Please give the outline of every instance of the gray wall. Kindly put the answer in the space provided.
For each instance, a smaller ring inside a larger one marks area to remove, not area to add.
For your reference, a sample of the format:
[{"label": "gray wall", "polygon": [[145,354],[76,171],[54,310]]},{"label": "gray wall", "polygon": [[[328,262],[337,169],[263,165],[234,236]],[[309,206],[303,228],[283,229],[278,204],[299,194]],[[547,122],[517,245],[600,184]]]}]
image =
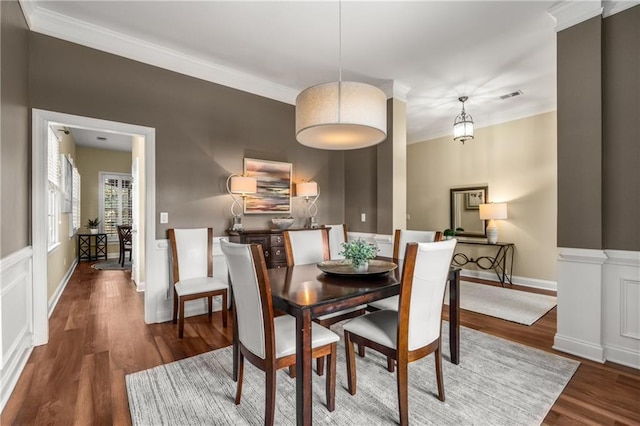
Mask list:
[{"label": "gray wall", "polygon": [[[313,179],[321,185],[318,219],[320,223],[340,223],[344,221],[344,153],[311,149],[296,143],[294,129],[294,106],[183,75],[39,34],[31,33],[30,94],[32,107],[85,116],[152,127],[156,129],[156,211],[169,212],[169,225],[157,225],[157,238],[166,238],[166,229],[173,227],[212,226],[216,235],[223,235],[230,222],[229,207],[232,202],[225,189],[225,181],[229,174],[242,172],[244,157],[293,163],[294,181]],[[266,228],[273,215],[252,215],[244,217],[243,222],[247,228]],[[303,200],[294,200],[294,216],[304,215]]]},{"label": "gray wall", "polygon": [[640,250],[640,109],[638,97],[640,87],[640,5],[604,19],[596,17],[558,33],[558,247],[597,249]]},{"label": "gray wall", "polygon": [[603,113],[603,199],[603,243],[605,248],[625,250],[640,250],[640,5],[603,20],[603,102],[605,106]]},{"label": "gray wall", "polygon": [[0,196],[1,201],[0,214],[0,257],[3,257],[30,245],[30,152],[28,94],[28,52],[29,32],[19,4],[15,1],[1,1],[0,6],[1,23],[0,28],[1,60],[0,89]]}]

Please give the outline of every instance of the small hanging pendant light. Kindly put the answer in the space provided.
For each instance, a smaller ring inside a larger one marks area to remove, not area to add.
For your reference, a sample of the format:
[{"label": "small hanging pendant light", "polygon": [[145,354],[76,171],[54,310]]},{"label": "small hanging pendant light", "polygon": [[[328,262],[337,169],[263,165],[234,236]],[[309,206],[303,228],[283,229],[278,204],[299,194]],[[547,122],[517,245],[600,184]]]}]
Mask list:
[{"label": "small hanging pendant light", "polygon": [[467,96],[463,96],[457,99],[462,103],[462,110],[461,114],[456,117],[454,123],[453,132],[455,141],[460,141],[464,144],[465,141],[472,139],[474,139],[473,130],[474,124],[471,115],[467,114],[465,111],[464,103],[467,101],[468,97]]}]

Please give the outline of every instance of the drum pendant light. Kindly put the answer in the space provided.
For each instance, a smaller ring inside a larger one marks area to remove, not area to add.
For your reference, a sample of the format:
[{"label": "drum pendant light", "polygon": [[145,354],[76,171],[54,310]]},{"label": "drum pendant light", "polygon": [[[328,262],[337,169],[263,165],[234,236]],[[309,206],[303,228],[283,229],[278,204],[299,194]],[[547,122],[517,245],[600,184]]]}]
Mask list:
[{"label": "drum pendant light", "polygon": [[386,139],[387,119],[386,96],[383,91],[374,86],[360,82],[342,81],[341,51],[342,15],[342,6],[339,2],[339,81],[316,85],[303,90],[296,98],[296,139],[303,145],[314,148],[332,150],[344,150],[357,149],[376,145]]}]

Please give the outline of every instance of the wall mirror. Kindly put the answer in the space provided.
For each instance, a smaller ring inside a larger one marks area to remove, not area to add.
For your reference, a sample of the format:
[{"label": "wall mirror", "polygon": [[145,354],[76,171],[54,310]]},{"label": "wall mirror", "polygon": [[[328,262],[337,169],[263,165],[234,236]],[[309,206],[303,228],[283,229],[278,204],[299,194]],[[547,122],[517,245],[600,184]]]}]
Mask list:
[{"label": "wall mirror", "polygon": [[464,232],[457,233],[456,235],[472,237],[486,237],[486,230],[485,221],[479,219],[479,205],[487,202],[488,196],[488,186],[478,186],[474,187],[454,188],[450,190],[451,199],[450,197],[451,229],[463,228]]}]

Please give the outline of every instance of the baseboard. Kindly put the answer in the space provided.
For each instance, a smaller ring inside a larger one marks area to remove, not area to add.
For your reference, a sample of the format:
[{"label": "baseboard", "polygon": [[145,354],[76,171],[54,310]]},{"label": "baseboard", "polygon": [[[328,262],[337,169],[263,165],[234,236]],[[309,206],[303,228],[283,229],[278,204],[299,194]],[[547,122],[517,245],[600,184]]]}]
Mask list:
[{"label": "baseboard", "polygon": [[[185,318],[188,317],[207,314],[208,312],[206,304],[206,298],[200,299],[186,302],[185,307]],[[157,322],[164,322],[171,321],[173,316],[172,308],[170,309],[159,310],[157,313]],[[221,309],[221,297],[214,298],[213,312],[220,311]]]},{"label": "baseboard", "polygon": [[[512,276],[512,280],[513,284],[525,287],[547,290],[557,291],[557,282],[517,276]],[[495,273],[491,271],[481,271],[462,269],[461,273],[461,277],[470,277],[482,279],[497,282],[499,282]]]},{"label": "baseboard", "polygon": [[77,266],[78,261],[76,257],[68,270],[64,277],[63,277],[56,290],[49,301],[48,306],[48,318],[50,319],[57,304],[71,277]]},{"label": "baseboard", "polygon": [[554,342],[553,349],[568,353],[574,355],[600,363],[605,363],[604,349],[602,346],[598,346],[588,342],[570,338],[556,334],[554,338]]},{"label": "baseboard", "polygon": [[10,351],[12,355],[1,371],[0,369],[0,412],[3,410],[19,379],[34,348],[32,334],[25,332],[18,342],[15,348]]},{"label": "baseboard", "polygon": [[640,370],[640,353],[637,351],[632,351],[626,348],[606,344],[604,351],[605,356],[607,361],[623,365],[634,368]]}]

